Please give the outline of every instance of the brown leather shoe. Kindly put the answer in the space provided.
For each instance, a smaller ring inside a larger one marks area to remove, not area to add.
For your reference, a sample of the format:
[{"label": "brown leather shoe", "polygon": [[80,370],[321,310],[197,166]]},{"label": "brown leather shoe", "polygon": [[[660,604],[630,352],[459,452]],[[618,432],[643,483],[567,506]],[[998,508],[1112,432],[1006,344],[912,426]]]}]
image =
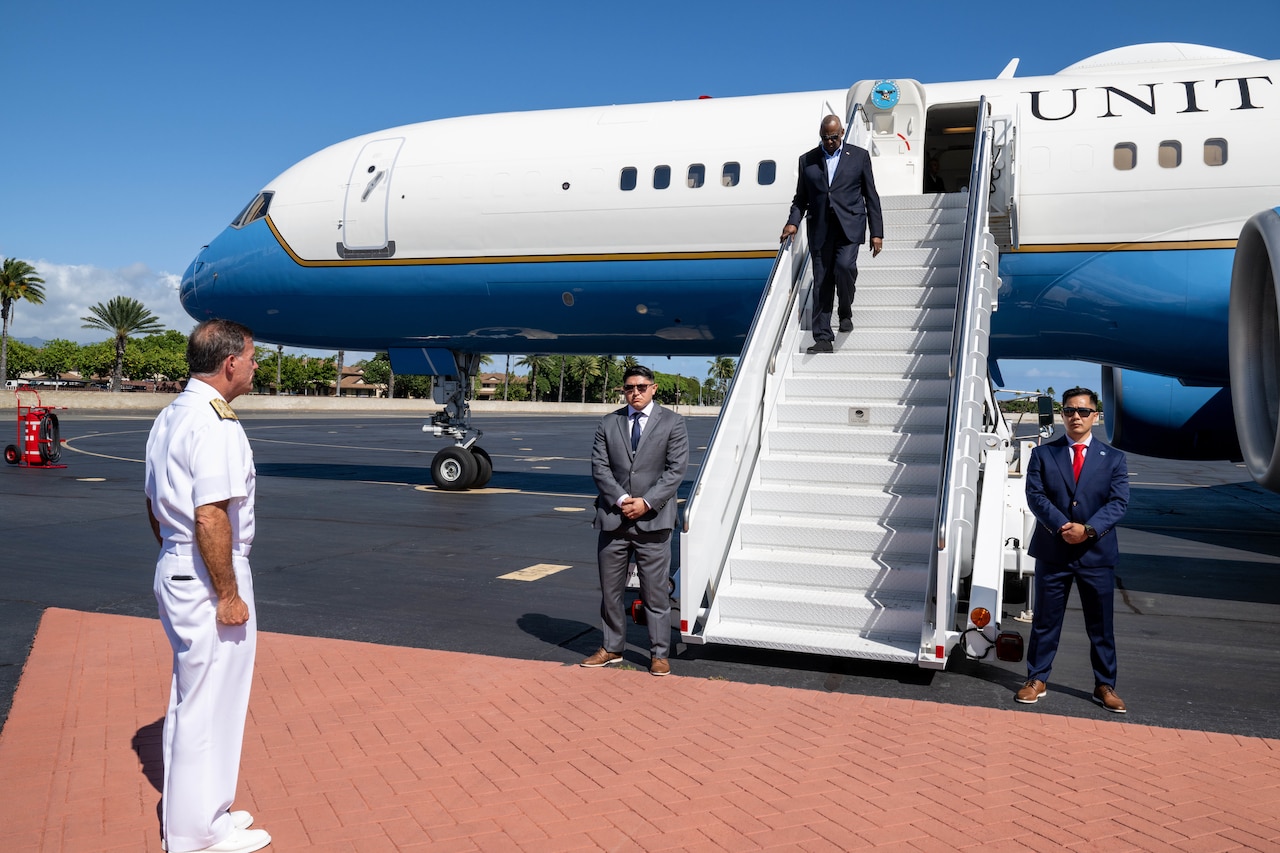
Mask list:
[{"label": "brown leather shoe", "polygon": [[1018,703],[1027,704],[1034,704],[1041,698],[1047,695],[1047,687],[1046,683],[1040,680],[1027,680],[1024,685],[1016,694],[1015,699]]},{"label": "brown leather shoe", "polygon": [[1126,713],[1127,709],[1125,704],[1121,698],[1117,695],[1113,687],[1109,685],[1100,685],[1096,687],[1093,696],[1106,710],[1116,713]]},{"label": "brown leather shoe", "polygon": [[651,660],[650,671],[651,675],[656,676],[664,676],[669,675],[671,671],[668,659],[662,658],[654,658]]},{"label": "brown leather shoe", "polygon": [[602,647],[592,655],[581,662],[580,666],[592,668],[608,666],[621,660],[623,655],[619,653],[610,653]]}]

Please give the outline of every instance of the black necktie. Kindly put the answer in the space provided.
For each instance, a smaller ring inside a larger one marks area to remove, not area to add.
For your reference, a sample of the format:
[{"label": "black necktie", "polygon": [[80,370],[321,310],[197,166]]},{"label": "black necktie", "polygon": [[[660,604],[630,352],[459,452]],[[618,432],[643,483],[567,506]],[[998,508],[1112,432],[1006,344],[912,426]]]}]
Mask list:
[{"label": "black necktie", "polygon": [[631,433],[631,447],[634,453],[637,449],[641,436],[641,430],[640,421],[641,413],[636,412],[632,414],[633,423]]}]

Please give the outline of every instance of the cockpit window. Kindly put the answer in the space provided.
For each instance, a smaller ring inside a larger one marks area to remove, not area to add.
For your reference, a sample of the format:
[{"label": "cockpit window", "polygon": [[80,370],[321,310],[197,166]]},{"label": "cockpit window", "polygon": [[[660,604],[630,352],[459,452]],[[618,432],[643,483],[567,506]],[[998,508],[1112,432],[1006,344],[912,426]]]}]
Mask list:
[{"label": "cockpit window", "polygon": [[231,223],[231,227],[239,229],[267,215],[273,194],[272,192],[264,192],[258,194],[241,212]]}]

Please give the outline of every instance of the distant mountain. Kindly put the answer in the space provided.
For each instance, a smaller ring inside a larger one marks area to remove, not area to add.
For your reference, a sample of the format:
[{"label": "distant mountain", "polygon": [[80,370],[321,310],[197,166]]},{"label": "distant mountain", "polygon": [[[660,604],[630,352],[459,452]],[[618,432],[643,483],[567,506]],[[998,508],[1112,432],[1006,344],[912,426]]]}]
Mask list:
[{"label": "distant mountain", "polygon": [[32,337],[27,338],[12,338],[12,339],[36,348],[42,348],[47,342],[43,339]]}]

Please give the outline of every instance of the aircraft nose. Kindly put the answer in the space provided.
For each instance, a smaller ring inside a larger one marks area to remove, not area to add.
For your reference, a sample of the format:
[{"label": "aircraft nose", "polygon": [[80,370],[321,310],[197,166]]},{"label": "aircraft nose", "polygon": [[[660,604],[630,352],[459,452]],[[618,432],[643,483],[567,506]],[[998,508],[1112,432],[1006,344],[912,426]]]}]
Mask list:
[{"label": "aircraft nose", "polygon": [[200,292],[211,285],[215,277],[211,266],[204,259],[209,246],[204,246],[184,273],[179,290],[180,301],[185,311],[194,318],[201,320],[205,318],[205,314],[200,307]]}]

